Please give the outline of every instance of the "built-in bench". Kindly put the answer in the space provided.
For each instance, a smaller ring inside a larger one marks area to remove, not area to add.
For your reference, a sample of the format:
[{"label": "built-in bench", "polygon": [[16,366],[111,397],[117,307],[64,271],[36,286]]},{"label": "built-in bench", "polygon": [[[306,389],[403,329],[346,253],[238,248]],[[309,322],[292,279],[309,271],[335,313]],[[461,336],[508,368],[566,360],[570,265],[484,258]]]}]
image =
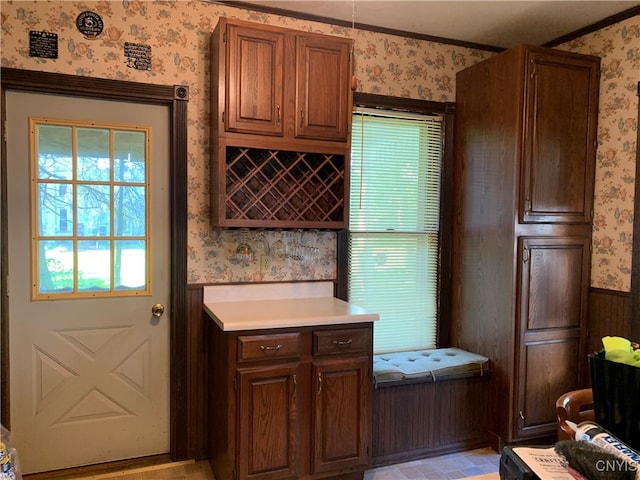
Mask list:
[{"label": "built-in bench", "polygon": [[490,364],[486,357],[456,348],[434,349],[374,355],[373,369],[375,385],[373,406],[372,461],[375,466],[383,465],[481,447],[488,445],[487,429]]}]

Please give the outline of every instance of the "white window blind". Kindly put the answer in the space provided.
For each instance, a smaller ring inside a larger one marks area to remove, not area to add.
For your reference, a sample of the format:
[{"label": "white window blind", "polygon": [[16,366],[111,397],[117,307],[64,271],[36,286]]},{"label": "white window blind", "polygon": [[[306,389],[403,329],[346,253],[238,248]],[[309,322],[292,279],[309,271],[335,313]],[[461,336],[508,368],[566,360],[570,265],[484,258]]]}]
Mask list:
[{"label": "white window blind", "polygon": [[438,253],[441,163],[442,159],[442,118],[389,111],[358,109],[353,113],[349,234],[349,301],[381,314],[380,320],[374,324],[374,350],[376,353],[433,347],[436,343],[438,303]]}]

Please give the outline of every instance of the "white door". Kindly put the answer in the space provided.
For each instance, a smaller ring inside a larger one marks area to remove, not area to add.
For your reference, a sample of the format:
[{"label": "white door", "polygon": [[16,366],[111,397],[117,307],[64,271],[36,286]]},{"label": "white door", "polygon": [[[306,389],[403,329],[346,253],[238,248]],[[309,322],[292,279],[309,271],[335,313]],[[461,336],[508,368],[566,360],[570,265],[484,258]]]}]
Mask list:
[{"label": "white door", "polygon": [[[167,107],[8,91],[6,98],[7,124],[10,369],[10,414],[12,435],[23,472],[30,473],[169,452],[169,191],[168,187],[169,111]],[[164,316],[153,316],[152,307],[157,304],[165,306]],[[128,209],[120,206],[122,197],[137,205]]]}]

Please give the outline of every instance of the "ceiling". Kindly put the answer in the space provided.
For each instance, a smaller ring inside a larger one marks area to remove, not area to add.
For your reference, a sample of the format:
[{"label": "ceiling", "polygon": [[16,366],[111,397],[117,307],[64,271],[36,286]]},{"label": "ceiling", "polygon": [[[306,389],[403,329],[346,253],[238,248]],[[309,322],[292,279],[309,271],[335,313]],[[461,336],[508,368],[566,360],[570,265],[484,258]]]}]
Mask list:
[{"label": "ceiling", "polygon": [[640,1],[556,1],[552,0],[538,1],[504,1],[368,0],[249,0],[229,2],[237,6],[244,4],[261,9],[278,9],[284,14],[308,19],[312,16],[321,17],[324,21],[337,20],[339,24],[357,24],[361,29],[370,26],[389,31],[408,32],[422,36],[435,37],[495,47],[508,48],[521,43],[541,45],[602,21],[609,17],[640,5]]}]

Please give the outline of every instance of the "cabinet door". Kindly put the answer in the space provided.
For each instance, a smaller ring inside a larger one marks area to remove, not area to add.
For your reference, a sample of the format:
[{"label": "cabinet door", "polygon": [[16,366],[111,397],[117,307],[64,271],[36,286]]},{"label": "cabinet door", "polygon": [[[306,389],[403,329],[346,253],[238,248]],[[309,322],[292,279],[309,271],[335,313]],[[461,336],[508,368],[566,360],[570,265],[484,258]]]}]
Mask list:
[{"label": "cabinet door", "polygon": [[313,368],[313,394],[316,399],[312,401],[313,409],[313,473],[332,471],[367,465],[368,463],[369,423],[369,407],[372,384],[369,379],[369,357],[315,361]]},{"label": "cabinet door", "polygon": [[533,50],[528,56],[526,75],[525,125],[521,219],[525,223],[547,222],[568,223],[590,223],[593,198],[599,80],[599,65],[597,61],[563,54],[544,53]]},{"label": "cabinet door", "polygon": [[584,329],[586,322],[590,260],[589,249],[590,237],[525,237],[520,240],[521,269],[520,284],[520,346],[517,350],[519,370],[516,376],[517,382],[518,407],[515,413],[518,417],[514,422],[516,439],[556,432],[556,417],[555,402],[560,395],[580,387],[581,379],[587,367]]},{"label": "cabinet door", "polygon": [[350,56],[351,40],[315,35],[296,35],[296,114],[295,137],[302,138],[342,141],[347,140],[350,122],[349,118],[351,110],[350,69]]},{"label": "cabinet door", "polygon": [[266,480],[292,479],[297,477],[299,434],[297,414],[297,380],[299,376],[297,366],[284,365],[238,371],[238,421],[237,480],[251,479]]},{"label": "cabinet door", "polygon": [[582,329],[586,324],[590,270],[590,237],[521,237],[520,242],[521,273],[520,278],[520,323],[522,332],[553,329]]},{"label": "cabinet door", "polygon": [[529,335],[525,341],[521,361],[521,371],[519,377],[519,406],[516,438],[522,438],[555,433],[557,428],[555,402],[564,393],[581,388],[579,378],[582,363],[587,363],[587,357],[583,353],[580,337],[567,334],[565,338],[540,335]]},{"label": "cabinet door", "polygon": [[284,34],[280,32],[230,24],[227,28],[227,40],[226,59],[227,65],[225,119],[226,131],[283,136],[282,108],[284,91],[283,71],[284,49]]}]

